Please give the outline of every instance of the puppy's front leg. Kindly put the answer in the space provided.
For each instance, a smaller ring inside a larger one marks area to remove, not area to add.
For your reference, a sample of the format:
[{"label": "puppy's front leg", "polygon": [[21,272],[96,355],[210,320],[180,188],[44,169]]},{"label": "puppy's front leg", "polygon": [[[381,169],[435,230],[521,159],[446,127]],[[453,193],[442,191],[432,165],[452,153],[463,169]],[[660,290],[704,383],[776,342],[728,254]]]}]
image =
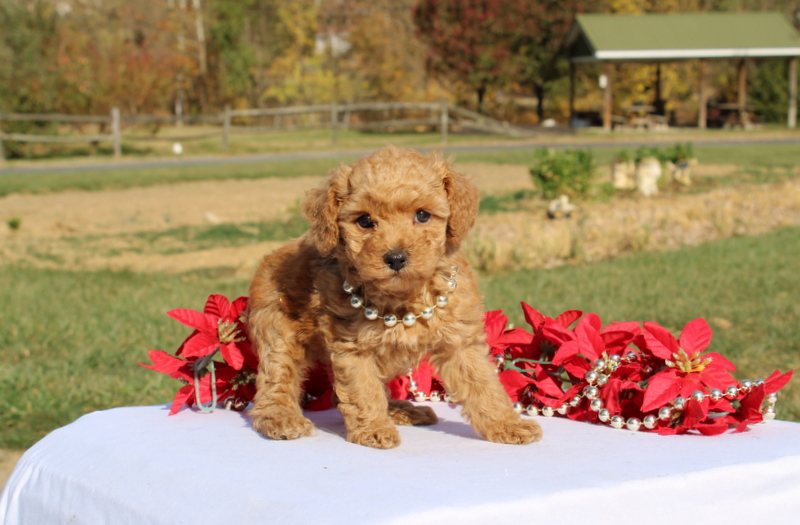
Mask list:
[{"label": "puppy's front leg", "polygon": [[474,429],[483,437],[492,442],[512,444],[526,444],[537,441],[542,438],[542,431],[538,423],[532,420],[523,420],[513,409],[509,399],[497,377],[493,366],[487,358],[486,346],[482,343],[474,343],[465,347],[431,355],[431,362],[440,374],[451,398],[464,407],[463,413]]},{"label": "puppy's front leg", "polygon": [[335,391],[339,400],[338,409],[344,417],[349,442],[380,449],[394,448],[400,444],[400,435],[388,415],[388,401],[384,385],[378,377],[378,370],[370,356],[358,355],[353,352],[340,352],[334,351],[331,356]]}]

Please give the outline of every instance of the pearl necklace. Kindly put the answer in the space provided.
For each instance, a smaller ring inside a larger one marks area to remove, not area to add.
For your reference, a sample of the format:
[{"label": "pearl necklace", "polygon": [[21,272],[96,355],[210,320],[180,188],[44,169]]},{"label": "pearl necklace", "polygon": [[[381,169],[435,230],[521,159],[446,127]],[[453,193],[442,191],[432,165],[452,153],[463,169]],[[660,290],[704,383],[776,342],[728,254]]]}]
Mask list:
[{"label": "pearl necklace", "polygon": [[[355,308],[363,308],[365,317],[370,320],[382,319],[386,327],[394,327],[398,322],[396,315],[392,314],[381,315],[376,309],[366,306],[365,300],[354,293],[355,288],[345,280],[343,284],[343,290],[350,295],[350,305]],[[426,308],[420,314],[415,314],[410,312],[405,314],[402,319],[402,324],[407,327],[413,326],[420,317],[427,320],[432,318],[436,308],[443,308],[447,305],[449,298],[445,295],[438,295],[435,304]],[[458,266],[453,266],[450,275],[446,280],[448,294],[453,292],[457,288],[457,283],[455,277],[458,271]]]},{"label": "pearl necklace", "polygon": [[[615,429],[626,429],[635,432],[641,429],[654,430],[657,425],[657,420],[668,421],[684,409],[688,400],[680,395],[660,408],[656,414],[648,414],[641,420],[635,417],[625,419],[619,415],[613,415],[605,408],[599,392],[607,384],[608,376],[620,365],[633,360],[637,357],[633,351],[623,357],[616,355],[610,356],[608,360],[600,359],[594,363],[594,369],[586,373],[587,386],[569,401],[558,407],[544,405],[539,407],[533,404],[525,405],[521,402],[512,403],[513,410],[518,414],[524,413],[530,416],[554,417],[556,413],[566,415],[571,408],[575,408],[585,399],[589,400],[591,410],[596,413],[600,423],[606,424]],[[708,393],[698,390],[693,392],[689,398],[699,402],[706,398],[718,400],[724,397],[732,401],[756,387],[765,383],[763,379],[750,380],[744,379],[737,385],[728,386],[725,390],[711,389]],[[413,370],[408,370],[407,375],[409,382],[408,390],[411,398],[418,402],[452,402],[446,391],[432,390],[429,396],[419,389],[413,375]],[[760,409],[765,423],[776,418],[777,393],[772,393],[765,396]],[[496,372],[502,372],[507,361],[513,362],[510,356],[497,353],[494,360],[497,367]]]}]

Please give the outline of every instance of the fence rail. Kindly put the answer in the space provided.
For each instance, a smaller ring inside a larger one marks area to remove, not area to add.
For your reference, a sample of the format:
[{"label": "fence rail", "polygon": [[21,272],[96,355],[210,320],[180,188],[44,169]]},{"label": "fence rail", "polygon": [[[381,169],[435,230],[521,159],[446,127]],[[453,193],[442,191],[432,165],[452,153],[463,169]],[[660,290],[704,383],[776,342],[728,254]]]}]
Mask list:
[{"label": "fence rail", "polygon": [[[330,129],[332,143],[336,146],[339,130],[354,129],[409,128],[423,126],[440,129],[442,145],[447,143],[449,129],[455,126],[460,128],[520,137],[533,135],[530,131],[511,126],[478,113],[441,102],[390,102],[380,103],[324,104],[270,108],[232,109],[227,106],[221,114],[188,116],[121,115],[117,107],[112,109],[109,115],[89,115],[0,113],[0,163],[5,159],[3,142],[42,143],[87,143],[111,142],[114,147],[114,157],[122,156],[121,141],[166,141],[181,142],[214,138],[220,138],[222,151],[227,150],[230,136],[236,134],[271,133],[277,131],[304,129]],[[73,124],[99,124],[101,133],[74,135],[35,134],[3,132],[3,122],[53,122]],[[151,135],[123,134],[123,124],[127,126],[146,124],[172,124],[177,126],[197,124],[220,125],[219,131],[164,137],[156,136],[158,128]],[[256,125],[252,120],[272,118],[272,126]],[[108,126],[110,132],[101,132]]]}]

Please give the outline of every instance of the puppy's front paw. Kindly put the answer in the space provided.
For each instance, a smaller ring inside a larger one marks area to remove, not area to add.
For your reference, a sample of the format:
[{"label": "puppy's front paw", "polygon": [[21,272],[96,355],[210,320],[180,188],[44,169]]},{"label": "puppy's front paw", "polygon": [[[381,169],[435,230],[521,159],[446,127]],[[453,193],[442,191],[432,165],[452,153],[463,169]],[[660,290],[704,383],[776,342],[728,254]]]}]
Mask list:
[{"label": "puppy's front paw", "polygon": [[492,442],[510,444],[527,444],[541,440],[543,433],[541,427],[536,421],[521,419],[510,421],[504,421],[487,429],[483,432],[485,439]]},{"label": "puppy's front paw", "polygon": [[431,425],[438,422],[438,418],[432,408],[425,406],[416,406],[407,401],[401,400],[390,400],[388,414],[394,423],[400,425]]},{"label": "puppy's front paw", "polygon": [[313,435],[315,432],[315,428],[312,422],[303,416],[284,412],[268,412],[270,413],[253,414],[253,428],[258,432],[265,437],[276,440],[283,440],[296,439],[301,437]]},{"label": "puppy's front paw", "polygon": [[389,425],[375,428],[371,428],[361,429],[348,433],[347,440],[350,442],[374,448],[383,449],[387,449],[397,447],[400,443],[400,437],[398,432],[394,426]]}]

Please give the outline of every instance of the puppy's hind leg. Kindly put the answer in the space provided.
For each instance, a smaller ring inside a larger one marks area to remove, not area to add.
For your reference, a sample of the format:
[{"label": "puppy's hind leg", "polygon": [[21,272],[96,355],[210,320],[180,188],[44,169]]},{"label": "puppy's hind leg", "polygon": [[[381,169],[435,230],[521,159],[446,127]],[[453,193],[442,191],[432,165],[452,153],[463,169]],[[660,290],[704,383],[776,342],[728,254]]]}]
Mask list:
[{"label": "puppy's hind leg", "polygon": [[416,406],[409,402],[404,400],[392,400],[387,401],[389,406],[388,411],[389,416],[396,425],[431,425],[438,422],[438,418],[432,409],[426,406]]},{"label": "puppy's hind leg", "polygon": [[293,439],[314,434],[315,430],[312,422],[303,416],[299,402],[304,378],[303,371],[306,365],[304,351],[297,343],[293,343],[290,334],[285,338],[269,329],[267,335],[251,328],[251,333],[256,332],[255,340],[260,357],[259,371],[256,382],[257,390],[253,406],[250,411],[254,429],[264,436],[272,439],[281,440]]}]

